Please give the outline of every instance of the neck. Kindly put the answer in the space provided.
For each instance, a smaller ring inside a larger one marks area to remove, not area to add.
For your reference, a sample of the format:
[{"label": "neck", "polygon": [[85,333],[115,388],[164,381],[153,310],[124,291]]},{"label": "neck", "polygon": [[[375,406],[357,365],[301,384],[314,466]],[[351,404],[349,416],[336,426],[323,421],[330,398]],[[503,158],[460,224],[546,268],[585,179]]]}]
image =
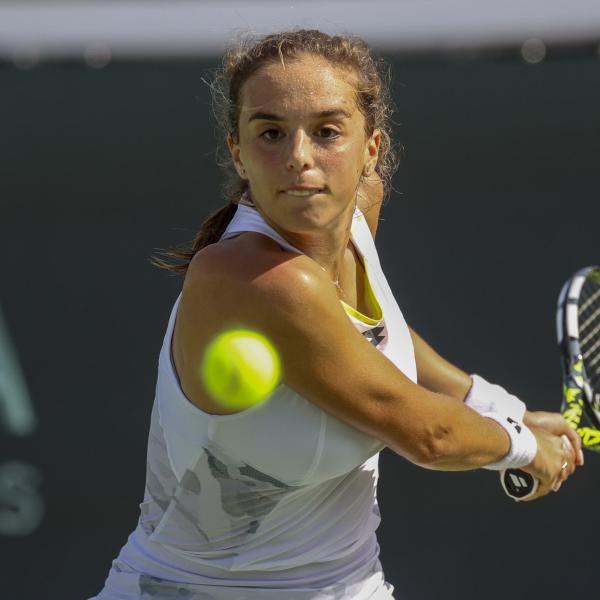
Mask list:
[{"label": "neck", "polygon": [[352,203],[337,219],[326,227],[298,233],[285,230],[269,219],[262,211],[259,206],[255,205],[256,210],[260,213],[267,223],[291,244],[318,263],[327,273],[331,281],[338,285],[340,272],[342,267],[351,232],[352,220],[354,212],[354,206]]}]

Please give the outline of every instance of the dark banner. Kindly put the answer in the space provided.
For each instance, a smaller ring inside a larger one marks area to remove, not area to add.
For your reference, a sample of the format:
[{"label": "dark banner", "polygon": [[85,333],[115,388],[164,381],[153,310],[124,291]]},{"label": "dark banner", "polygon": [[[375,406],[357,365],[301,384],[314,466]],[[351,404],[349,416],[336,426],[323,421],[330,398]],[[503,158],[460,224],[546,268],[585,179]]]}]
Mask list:
[{"label": "dark banner", "polygon": [[[144,488],[146,443],[160,346],[181,281],[149,265],[152,251],[190,240],[206,215],[221,203],[209,89],[201,78],[210,76],[211,62],[113,64],[98,71],[73,64],[42,65],[30,71],[0,67],[0,547],[3,599],[85,599],[99,591],[115,556],[135,526]],[[452,362],[507,387],[535,409],[558,410],[562,389],[554,321],[557,295],[564,280],[581,266],[600,263],[600,64],[597,59],[563,56],[532,67],[514,58],[394,61],[396,132],[404,156],[383,214],[377,242],[384,271],[409,324]],[[382,454],[379,499],[383,521],[378,531],[384,569],[400,600],[593,597],[594,530],[600,463],[594,454],[559,493],[529,504],[516,504],[504,495],[495,472],[440,473],[417,468],[387,448]]]}]

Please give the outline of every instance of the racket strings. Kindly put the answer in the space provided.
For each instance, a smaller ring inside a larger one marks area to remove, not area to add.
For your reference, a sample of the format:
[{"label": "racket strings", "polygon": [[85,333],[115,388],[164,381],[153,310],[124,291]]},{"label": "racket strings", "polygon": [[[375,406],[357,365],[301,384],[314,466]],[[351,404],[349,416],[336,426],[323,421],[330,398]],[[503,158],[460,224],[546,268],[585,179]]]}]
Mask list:
[{"label": "racket strings", "polygon": [[595,315],[597,324],[592,331],[585,336],[586,337],[581,340],[581,345],[585,345],[597,336],[600,331],[600,309],[596,312],[599,314]]},{"label": "racket strings", "polygon": [[581,290],[580,302],[578,310],[580,339],[580,346],[587,375],[594,390],[600,390],[600,285],[596,279],[588,278],[583,286]]},{"label": "racket strings", "polygon": [[[580,314],[586,310],[600,299],[600,288],[598,288],[587,297],[584,301],[579,308]],[[585,293],[585,287],[582,291],[582,300],[586,294]],[[590,285],[594,285],[595,288],[597,284],[588,284]]]}]

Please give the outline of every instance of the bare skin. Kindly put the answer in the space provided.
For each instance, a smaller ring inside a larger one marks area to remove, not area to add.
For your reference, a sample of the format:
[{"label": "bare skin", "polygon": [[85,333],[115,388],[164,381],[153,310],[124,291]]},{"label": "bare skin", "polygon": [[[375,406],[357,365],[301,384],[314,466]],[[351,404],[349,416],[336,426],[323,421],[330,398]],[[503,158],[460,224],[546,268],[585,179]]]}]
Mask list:
[{"label": "bare skin", "polygon": [[[366,216],[374,234],[380,205],[377,180],[361,186],[361,176],[368,176],[376,164],[380,139],[378,130],[366,136],[364,119],[354,100],[353,75],[314,56],[304,55],[293,61],[263,65],[243,86],[238,139],[227,140],[239,175],[247,179],[254,204],[269,224],[305,254],[286,253],[271,239],[251,231],[207,247],[195,256],[187,272],[173,340],[173,356],[183,389],[189,399],[204,411],[223,413],[209,399],[196,372],[205,346],[212,337],[227,327],[242,326],[261,331],[271,338],[279,350],[285,367],[284,382],[303,396],[346,423],[383,441],[394,451],[418,465],[437,470],[468,470],[496,462],[509,451],[508,435],[498,424],[475,413],[461,402],[468,388],[464,373],[445,367],[447,376],[435,374],[440,364],[421,343],[416,344],[419,377],[445,382],[438,391],[413,383],[355,329],[341,306],[340,298],[364,313],[366,306],[364,299],[364,271],[349,240],[352,214],[357,203],[364,202]],[[545,484],[557,484],[565,477],[560,467],[565,455],[559,435],[546,433],[538,435],[539,451],[531,469]]]}]

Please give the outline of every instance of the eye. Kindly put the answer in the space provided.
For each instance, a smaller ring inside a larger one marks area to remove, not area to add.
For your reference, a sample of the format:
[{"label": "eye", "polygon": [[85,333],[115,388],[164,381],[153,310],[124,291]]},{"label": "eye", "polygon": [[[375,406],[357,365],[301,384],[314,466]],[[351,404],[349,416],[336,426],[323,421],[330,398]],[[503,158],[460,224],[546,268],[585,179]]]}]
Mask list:
[{"label": "eye", "polygon": [[321,127],[318,131],[318,136],[327,139],[334,139],[338,137],[339,136],[339,132],[333,128],[329,127]]},{"label": "eye", "polygon": [[260,136],[270,142],[278,141],[282,136],[282,134],[279,130],[275,129],[269,129],[265,131]]}]

